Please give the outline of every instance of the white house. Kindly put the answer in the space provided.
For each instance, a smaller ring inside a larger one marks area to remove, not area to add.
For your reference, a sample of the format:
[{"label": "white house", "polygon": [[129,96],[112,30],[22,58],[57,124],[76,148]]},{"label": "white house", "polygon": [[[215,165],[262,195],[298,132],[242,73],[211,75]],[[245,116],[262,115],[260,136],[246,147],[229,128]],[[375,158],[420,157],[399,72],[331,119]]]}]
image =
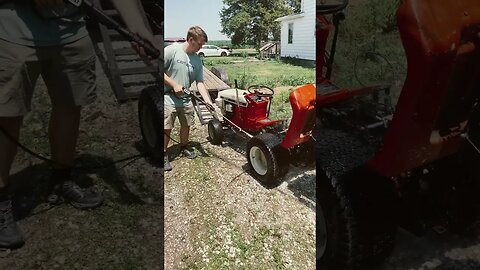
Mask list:
[{"label": "white house", "polygon": [[316,42],[315,35],[315,26],[316,4],[315,0],[301,0],[301,13],[289,15],[275,19],[281,23],[280,57],[291,57],[306,60],[315,61]]}]

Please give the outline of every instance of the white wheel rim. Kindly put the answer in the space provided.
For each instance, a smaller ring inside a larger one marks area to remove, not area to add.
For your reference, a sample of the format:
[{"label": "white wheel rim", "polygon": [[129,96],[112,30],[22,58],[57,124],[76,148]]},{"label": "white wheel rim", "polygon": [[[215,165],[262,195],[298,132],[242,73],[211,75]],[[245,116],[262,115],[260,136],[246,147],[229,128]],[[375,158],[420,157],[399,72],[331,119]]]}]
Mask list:
[{"label": "white wheel rim", "polygon": [[144,133],[145,139],[148,145],[152,147],[155,147],[157,140],[157,136],[153,122],[153,118],[151,116],[150,111],[147,107],[143,107],[142,112],[142,125]]},{"label": "white wheel rim", "polygon": [[263,152],[259,147],[255,146],[254,146],[250,149],[249,153],[250,159],[252,166],[256,173],[260,175],[266,175],[268,168],[268,166],[266,158]]},{"label": "white wheel rim", "polygon": [[318,259],[322,258],[325,252],[327,245],[327,228],[326,223],[325,216],[323,213],[321,205],[317,214],[318,216],[319,214],[319,218],[317,223],[318,233],[316,237],[317,247],[317,259]]}]

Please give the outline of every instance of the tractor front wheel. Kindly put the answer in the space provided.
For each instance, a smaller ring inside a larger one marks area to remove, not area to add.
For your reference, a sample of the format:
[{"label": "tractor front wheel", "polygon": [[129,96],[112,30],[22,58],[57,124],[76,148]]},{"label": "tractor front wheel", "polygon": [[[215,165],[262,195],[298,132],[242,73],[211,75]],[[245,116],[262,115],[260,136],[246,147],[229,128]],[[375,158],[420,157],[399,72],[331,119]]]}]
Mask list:
[{"label": "tractor front wheel", "polygon": [[288,163],[284,162],[287,160],[286,156],[288,153],[285,148],[280,147],[281,139],[270,133],[263,133],[252,138],[247,144],[247,157],[249,168],[252,172],[255,178],[259,180],[261,184],[268,188],[272,188],[281,184],[280,177],[288,171]]},{"label": "tractor front wheel", "polygon": [[140,127],[144,145],[148,154],[156,160],[160,160],[163,156],[163,130],[162,121],[164,112],[163,90],[156,86],[151,86],[142,90],[138,101],[138,111]]},{"label": "tractor front wheel", "polygon": [[222,123],[218,120],[217,119],[213,119],[208,122],[208,130],[209,140],[210,140],[212,144],[217,145],[221,144],[223,140],[224,135]]}]

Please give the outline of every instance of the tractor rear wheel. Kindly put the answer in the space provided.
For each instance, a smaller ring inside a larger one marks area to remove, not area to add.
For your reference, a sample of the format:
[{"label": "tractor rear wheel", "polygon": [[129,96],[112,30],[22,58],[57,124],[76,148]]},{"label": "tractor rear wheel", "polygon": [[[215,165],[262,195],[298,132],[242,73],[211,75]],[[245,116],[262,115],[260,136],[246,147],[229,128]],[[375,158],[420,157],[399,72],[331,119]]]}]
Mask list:
[{"label": "tractor rear wheel", "polygon": [[270,133],[263,133],[253,137],[253,138],[248,141],[247,146],[247,158],[250,171],[253,173],[254,177],[260,181],[262,185],[268,188],[272,188],[281,184],[280,177],[288,171],[288,165],[286,155],[288,154],[287,150],[280,146],[281,141],[282,140],[275,135]]},{"label": "tractor rear wheel", "polygon": [[318,232],[317,249],[324,252],[317,252],[317,263],[321,269],[347,269],[356,268],[365,269],[366,265],[376,264],[383,261],[392,251],[396,229],[392,217],[395,194],[389,179],[385,179],[362,167],[372,156],[374,152],[369,146],[350,134],[336,130],[321,129],[316,137],[317,179],[317,198],[321,215],[317,215]]},{"label": "tractor rear wheel", "polygon": [[163,122],[164,105],[163,96],[163,90],[156,86],[151,86],[142,90],[138,101],[138,111],[140,127],[144,145],[148,154],[157,161],[163,158],[163,143],[164,139]]},{"label": "tractor rear wheel", "polygon": [[215,119],[213,119],[208,122],[208,132],[209,138],[212,144],[217,145],[221,144],[223,140],[224,136],[223,128],[222,124],[219,120]]}]

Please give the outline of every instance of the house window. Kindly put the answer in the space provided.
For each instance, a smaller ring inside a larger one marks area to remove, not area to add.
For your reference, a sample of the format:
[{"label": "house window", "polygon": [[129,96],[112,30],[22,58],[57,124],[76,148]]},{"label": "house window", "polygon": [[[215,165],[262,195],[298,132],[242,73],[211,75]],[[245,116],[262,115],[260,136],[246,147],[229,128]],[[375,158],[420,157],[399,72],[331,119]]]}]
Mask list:
[{"label": "house window", "polygon": [[293,23],[289,23],[288,26],[288,44],[292,44],[293,42]]}]

